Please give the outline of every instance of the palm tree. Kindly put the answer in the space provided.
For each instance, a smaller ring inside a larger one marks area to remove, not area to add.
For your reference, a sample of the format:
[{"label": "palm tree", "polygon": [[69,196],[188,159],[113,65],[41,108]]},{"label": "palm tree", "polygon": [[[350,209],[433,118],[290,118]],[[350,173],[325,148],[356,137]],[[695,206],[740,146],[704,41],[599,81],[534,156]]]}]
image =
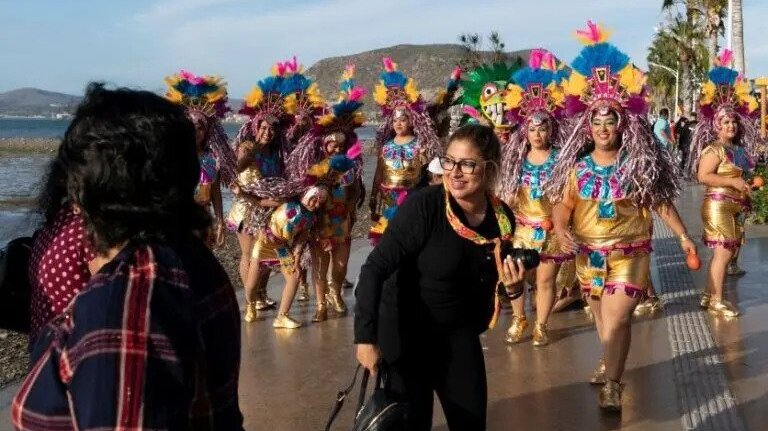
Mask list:
[{"label": "palm tree", "polygon": [[709,55],[707,60],[711,61],[718,55],[718,37],[724,32],[724,18],[727,4],[727,0],[662,0],[662,10],[670,11],[674,8],[681,5],[685,7],[686,19],[690,24],[699,24]]},{"label": "palm tree", "polygon": [[[669,66],[678,65],[683,113],[689,113],[694,104],[696,84],[700,82],[708,66],[708,48],[701,42],[704,38],[697,25],[690,23],[686,17],[678,15],[669,22],[667,27],[662,29],[657,33],[656,38],[649,49],[649,61]],[[669,78],[664,78],[658,75],[665,72],[651,68],[649,80],[661,84],[661,91],[669,91]],[[674,79],[670,85],[674,86]]]},{"label": "palm tree", "polygon": [[732,15],[732,29],[730,29],[732,38],[732,49],[734,52],[734,66],[737,71],[743,75],[746,75],[745,54],[745,50],[743,34],[743,7],[742,0],[732,0],[731,6],[733,10],[729,11]]}]

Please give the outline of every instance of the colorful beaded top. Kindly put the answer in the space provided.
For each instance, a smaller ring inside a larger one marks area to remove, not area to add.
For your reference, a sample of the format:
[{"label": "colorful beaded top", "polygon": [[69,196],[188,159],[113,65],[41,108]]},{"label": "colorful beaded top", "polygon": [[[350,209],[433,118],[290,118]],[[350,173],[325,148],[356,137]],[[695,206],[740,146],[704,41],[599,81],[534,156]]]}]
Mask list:
[{"label": "colorful beaded top", "polygon": [[580,197],[585,200],[599,201],[598,218],[603,219],[612,219],[616,217],[615,201],[627,198],[629,190],[627,183],[623,178],[625,171],[625,166],[623,158],[618,164],[606,166],[597,165],[589,154],[577,162],[576,169],[577,186]]},{"label": "colorful beaded top", "polygon": [[541,164],[537,165],[530,162],[526,159],[523,163],[520,181],[522,186],[529,188],[530,198],[536,200],[541,199],[544,194],[542,186],[546,183],[552,171],[554,165],[557,158],[558,150],[553,149],[545,162]]}]

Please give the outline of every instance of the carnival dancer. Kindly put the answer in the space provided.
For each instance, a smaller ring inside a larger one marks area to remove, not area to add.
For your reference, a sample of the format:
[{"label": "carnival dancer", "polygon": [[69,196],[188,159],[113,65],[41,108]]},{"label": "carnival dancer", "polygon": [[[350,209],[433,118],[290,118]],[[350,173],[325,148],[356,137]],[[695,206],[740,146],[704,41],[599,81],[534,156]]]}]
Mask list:
[{"label": "carnival dancer", "polygon": [[200,163],[200,177],[195,197],[197,202],[207,208],[212,207],[215,221],[208,243],[217,247],[223,246],[225,238],[225,225],[222,200],[221,185],[228,186],[234,182],[236,171],[235,155],[228,142],[221,120],[228,111],[226,85],[220,77],[210,75],[198,76],[183,70],[165,79],[168,86],[166,98],[185,107],[186,112],[195,127],[196,144]]},{"label": "carnival dancer", "polygon": [[591,382],[603,385],[599,394],[599,406],[608,411],[620,411],[623,386],[621,382],[630,345],[632,311],[646,293],[650,269],[652,210],[656,213],[680,239],[682,249],[687,253],[696,253],[695,246],[688,235],[673,203],[680,190],[679,171],[670,153],[656,144],[646,116],[648,108],[644,74],[629,61],[629,57],[607,41],[606,31],[589,21],[588,28],[576,34],[586,45],[572,64],[572,74],[564,83],[567,113],[572,116],[575,129],[564,144],[545,190],[560,201],[553,210],[554,228],[564,252],[576,253],[577,276],[591,307],[604,355]]},{"label": "carnival dancer", "polygon": [[[326,321],[328,315],[327,308],[331,307],[336,314],[343,315],[348,311],[342,295],[342,291],[346,276],[351,244],[351,229],[357,205],[363,191],[362,178],[363,162],[361,157],[356,157],[354,168],[331,184],[327,184],[330,188],[330,195],[324,209],[323,215],[318,222],[316,234],[310,244],[312,253],[313,281],[317,297],[316,312],[312,320],[316,322]],[[346,152],[358,141],[354,130],[363,125],[365,119],[360,109],[363,105],[362,98],[365,94],[365,88],[355,86],[354,75],[354,65],[347,65],[343,73],[340,83],[338,101],[327,109],[323,116],[318,116],[311,131],[302,138],[288,160],[292,178],[296,178],[306,171],[308,165]],[[330,281],[328,275],[330,269]]]},{"label": "carnival dancer", "polygon": [[[359,158],[361,145],[350,147],[348,155],[338,154],[327,158],[309,168],[306,174],[305,184],[311,185],[304,193],[300,192],[300,198],[293,198],[282,204],[272,211],[266,224],[257,233],[252,256],[251,271],[255,274],[249,274],[249,280],[258,280],[265,266],[278,265],[285,279],[285,283],[277,316],[273,322],[273,328],[295,329],[302,326],[302,323],[291,318],[289,314],[298,286],[301,254],[320,215],[318,211],[323,208],[329,197],[329,188],[336,186],[346,172],[353,168],[356,164],[354,159]],[[256,318],[252,306],[246,310],[246,321],[251,322]]]},{"label": "carnival dancer", "polygon": [[[321,94],[317,83],[304,74],[304,69],[298,62],[295,56],[290,60],[280,64],[285,68],[285,76],[280,88],[281,94],[284,100],[285,113],[293,118],[286,132],[286,138],[291,152],[285,154],[286,158],[293,154],[302,138],[311,132],[314,124],[314,119],[321,115],[325,105],[325,101]],[[307,280],[307,275],[310,257],[309,252],[305,251],[299,264],[299,286],[296,301],[305,302],[309,301],[309,286]],[[286,174],[289,178],[292,174],[287,170],[291,163],[286,161]],[[299,169],[300,175],[305,170]]]},{"label": "carnival dancer", "polygon": [[379,76],[380,80],[374,91],[374,99],[380,106],[384,120],[377,131],[375,146],[378,158],[369,201],[373,225],[369,233],[370,240],[376,244],[400,205],[405,199],[409,191],[420,182],[423,171],[422,167],[434,157],[441,155],[442,147],[426,105],[413,80],[397,69],[397,65],[388,57],[383,58],[384,70]]},{"label": "carnival dancer", "polygon": [[737,307],[724,299],[724,281],[729,263],[742,245],[744,240],[743,215],[751,210],[752,175],[759,149],[759,135],[750,116],[757,110],[758,104],[751,94],[748,81],[731,68],[732,52],[726,49],[717,59],[714,68],[708,73],[708,80],[702,87],[698,122],[693,135],[688,167],[690,174],[706,187],[701,211],[704,228],[703,241],[714,253],[709,265],[707,286],[700,300],[701,306],[717,316],[734,317],[740,315]]},{"label": "carnival dancer", "polygon": [[[533,346],[543,346],[549,344],[549,333],[547,325],[555,300],[555,283],[560,264],[573,258],[572,254],[562,252],[552,229],[552,205],[549,197],[544,195],[544,186],[548,180],[567,132],[563,123],[565,95],[560,83],[565,75],[564,69],[558,67],[554,56],[546,50],[536,49],[531,52],[528,66],[516,71],[510,79],[513,84],[507,87],[505,101],[507,121],[517,125],[509,140],[502,148],[502,176],[498,186],[499,196],[510,205],[517,220],[513,243],[515,247],[538,250],[542,262],[536,269],[528,271],[527,280],[536,290],[536,320],[533,330]],[[517,343],[521,341],[528,325],[525,313],[525,294],[512,301],[513,317],[505,338],[508,343]]]},{"label": "carnival dancer", "polygon": [[[272,69],[272,75],[265,78],[246,96],[241,113],[249,116],[249,120],[244,123],[232,144],[237,152],[237,181],[234,188],[235,197],[227,219],[228,228],[237,232],[241,249],[240,276],[246,291],[246,320],[254,319],[256,311],[272,307],[277,303],[265,294],[270,271],[255,271],[251,257],[255,241],[254,235],[264,226],[272,210],[282,204],[296,193],[294,185],[290,184],[284,176],[284,156],[288,151],[289,144],[285,133],[291,124],[291,116],[286,113],[280,88],[287,72],[284,63],[279,63]],[[260,279],[252,279],[258,272]]]}]

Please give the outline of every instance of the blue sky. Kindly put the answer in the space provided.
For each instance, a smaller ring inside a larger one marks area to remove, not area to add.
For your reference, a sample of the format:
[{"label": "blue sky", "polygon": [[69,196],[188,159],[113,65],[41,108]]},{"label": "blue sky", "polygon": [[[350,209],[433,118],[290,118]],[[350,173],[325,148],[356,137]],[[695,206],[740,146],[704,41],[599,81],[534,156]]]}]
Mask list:
[{"label": "blue sky", "polygon": [[[589,18],[605,24],[613,30],[613,42],[626,51],[638,65],[645,66],[645,53],[655,27],[664,17],[660,10],[661,0],[419,0],[158,0],[71,0],[58,2],[38,0],[0,0],[0,91],[29,86],[76,94],[91,80],[103,80],[114,84],[154,90],[162,89],[164,76],[183,68],[196,73],[220,74],[229,82],[231,97],[240,97],[267,73],[271,64],[296,54],[306,67],[324,57],[349,54],[404,43],[454,43],[459,33],[498,30],[510,50],[543,46],[569,62],[581,47],[571,34]],[[760,39],[759,31],[768,21],[768,0],[745,0],[745,32],[748,76],[768,75],[768,43]]]}]

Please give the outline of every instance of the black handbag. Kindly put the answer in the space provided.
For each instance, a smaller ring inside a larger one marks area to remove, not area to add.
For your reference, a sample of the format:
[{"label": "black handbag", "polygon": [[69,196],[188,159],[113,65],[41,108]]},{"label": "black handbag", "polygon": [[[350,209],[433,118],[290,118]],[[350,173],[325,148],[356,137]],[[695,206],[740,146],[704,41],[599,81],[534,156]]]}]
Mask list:
[{"label": "black handbag", "polygon": [[28,277],[28,270],[33,241],[32,237],[20,237],[9,242],[5,248],[0,251],[0,328],[25,333],[29,332],[30,326],[30,312],[31,290]]},{"label": "black handbag", "polygon": [[[365,397],[370,373],[366,368],[363,373],[358,400],[358,404],[355,414],[352,431],[392,431],[404,429],[407,423],[407,404],[397,400],[390,390],[388,369],[384,365],[380,364],[372,394],[366,401]],[[324,431],[329,431],[345,400],[354,387],[361,365],[357,365],[351,384],[345,389],[339,392],[334,406]]]}]

